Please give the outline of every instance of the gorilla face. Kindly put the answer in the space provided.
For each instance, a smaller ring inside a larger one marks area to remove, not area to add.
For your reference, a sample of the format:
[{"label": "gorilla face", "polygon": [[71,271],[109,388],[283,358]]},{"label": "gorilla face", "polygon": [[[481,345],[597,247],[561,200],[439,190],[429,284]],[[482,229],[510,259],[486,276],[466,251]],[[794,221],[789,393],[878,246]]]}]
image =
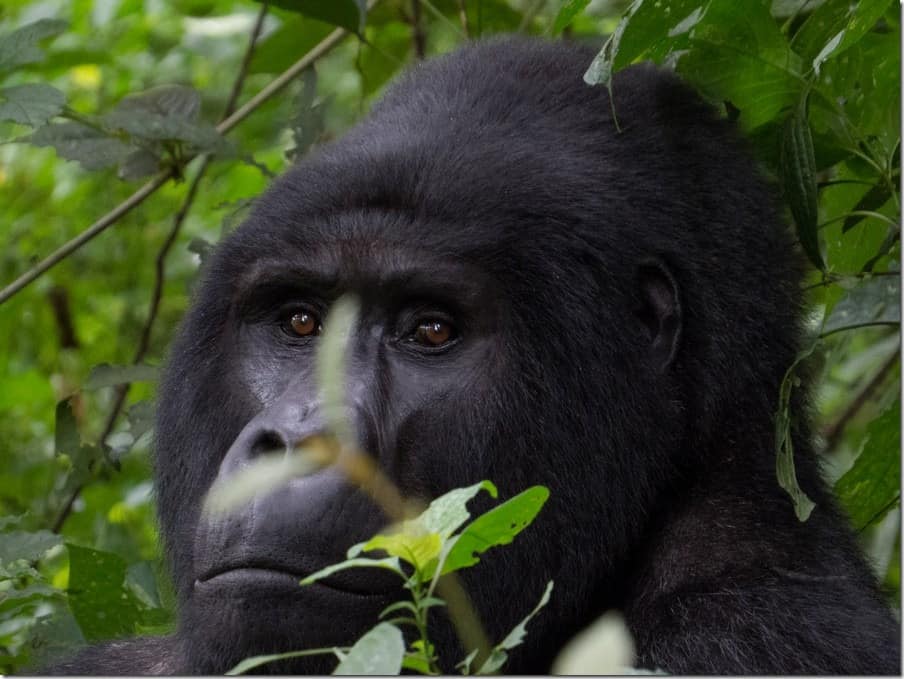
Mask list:
[{"label": "gorilla face", "polygon": [[[248,655],[348,644],[373,625],[381,608],[402,595],[399,582],[379,569],[352,570],[302,589],[299,578],[343,558],[348,547],[381,529],[388,519],[332,467],[292,481],[227,518],[201,519],[200,504],[209,488],[261,453],[292,446],[325,427],[313,367],[321,325],[330,322],[330,305],[345,292],[359,297],[362,311],[348,341],[346,400],[360,442],[406,495],[429,499],[453,488],[491,478],[506,498],[535,483],[550,487],[551,498],[535,523],[509,547],[486,554],[464,580],[492,639],[498,640],[534,605],[548,579],[556,579],[555,595],[505,669],[542,672],[563,642],[603,610],[621,603],[626,575],[656,506],[705,452],[710,426],[732,407],[733,393],[756,393],[747,415],[769,417],[769,399],[794,351],[791,250],[784,234],[761,229],[776,220],[769,201],[726,127],[675,79],[650,69],[630,69],[615,82],[621,133],[614,126],[605,89],[585,87],[580,77],[594,53],[579,47],[514,41],[484,44],[428,64],[398,84],[361,125],[288,172],[259,200],[250,219],[222,243],[211,262],[174,348],[160,397],[156,464],[161,522],[179,593],[185,672],[220,673]],[[749,242],[754,224],[764,261],[742,281],[758,295],[739,294],[714,261],[731,261],[725,242]],[[463,655],[442,618],[433,634],[448,672]],[[331,662],[302,659],[264,669],[297,672],[330,670]],[[740,320],[756,317],[764,306],[773,312],[754,326]],[[728,329],[713,336],[716,321]]]}]

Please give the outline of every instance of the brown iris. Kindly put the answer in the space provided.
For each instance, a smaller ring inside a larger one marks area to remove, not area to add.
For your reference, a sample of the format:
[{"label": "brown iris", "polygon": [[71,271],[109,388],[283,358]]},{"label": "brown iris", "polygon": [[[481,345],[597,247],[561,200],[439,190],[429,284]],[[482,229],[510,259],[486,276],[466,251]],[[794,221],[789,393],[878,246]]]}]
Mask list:
[{"label": "brown iris", "polygon": [[454,331],[452,325],[446,322],[438,320],[433,320],[428,322],[420,324],[415,332],[416,340],[421,344],[426,346],[437,347],[446,343],[453,337]]},{"label": "brown iris", "polygon": [[293,331],[299,336],[305,337],[317,334],[319,330],[319,323],[316,317],[310,313],[301,311],[296,313],[291,317],[290,324]]}]

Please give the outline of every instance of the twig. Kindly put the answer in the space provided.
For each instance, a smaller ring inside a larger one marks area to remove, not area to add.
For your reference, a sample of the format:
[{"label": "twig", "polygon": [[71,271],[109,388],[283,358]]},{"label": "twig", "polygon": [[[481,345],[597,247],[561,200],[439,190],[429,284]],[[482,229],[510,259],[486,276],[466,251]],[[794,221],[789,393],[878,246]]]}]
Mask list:
[{"label": "twig", "polygon": [[[0,291],[0,304],[4,303],[30,283],[113,224],[155,192],[174,176],[175,170],[169,169],[158,174],[109,213],[100,219],[83,232],[55,251]],[[337,45],[349,32],[341,28],[334,31],[244,105],[216,126],[219,133],[224,134],[231,130],[267,101],[278,93],[303,71]],[[375,5],[377,0],[370,0],[368,7]]]},{"label": "twig", "polygon": [[426,52],[426,40],[423,26],[421,18],[421,7],[420,0],[412,0],[412,16],[411,20],[412,30],[412,39],[416,57],[420,60],[424,59]]},{"label": "twig", "polygon": [[842,413],[826,430],[824,436],[826,441],[825,450],[830,451],[834,449],[846,426],[868,401],[873,393],[877,389],[900,358],[900,349],[891,354],[881,366],[872,378],[851,401]]},{"label": "twig", "polygon": [[[165,282],[165,267],[166,259],[176,240],[187,216],[196,198],[199,186],[212,159],[210,155],[204,155],[202,162],[194,178],[178,211],[174,216],[172,226],[157,255],[155,262],[155,279],[147,316],[132,363],[137,365],[144,359],[150,346],[152,331],[158,315]],[[261,7],[231,91],[224,110],[223,118],[227,117],[234,111],[248,72],[255,45],[259,37],[268,8],[266,3]],[[103,430],[98,440],[102,446],[113,430],[124,405],[130,388],[130,382],[116,386],[114,403],[108,416]],[[71,512],[75,500],[86,484],[79,484],[72,492],[56,518],[51,529],[55,533],[59,532]]]},{"label": "twig", "polygon": [[459,14],[460,22],[462,26],[462,30],[466,39],[470,39],[470,35],[466,5],[466,0],[458,0]]}]

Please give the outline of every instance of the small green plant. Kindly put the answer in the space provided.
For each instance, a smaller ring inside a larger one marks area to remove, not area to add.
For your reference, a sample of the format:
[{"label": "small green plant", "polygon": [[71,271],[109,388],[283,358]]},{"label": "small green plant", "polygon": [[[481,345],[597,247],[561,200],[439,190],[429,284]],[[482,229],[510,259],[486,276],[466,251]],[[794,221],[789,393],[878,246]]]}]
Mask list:
[{"label": "small green plant", "polygon": [[[350,548],[346,560],[317,571],[301,581],[302,586],[310,585],[339,571],[351,568],[384,568],[396,573],[403,581],[410,598],[393,603],[380,613],[380,621],[348,649],[322,648],[247,658],[226,674],[237,675],[274,660],[328,653],[335,654],[340,661],[333,674],[397,674],[403,669],[430,675],[441,673],[435,647],[428,637],[428,619],[431,609],[447,603],[436,594],[442,578],[479,562],[479,555],[493,547],[508,544],[532,522],[548,498],[548,488],[534,486],[472,520],[466,504],[483,489],[496,499],[498,494],[495,485],[485,480],[471,486],[455,489],[434,500],[423,513]],[[550,580],[536,607],[500,642],[491,648],[484,659],[478,658],[479,650],[475,649],[456,665],[464,674],[496,673],[506,662],[509,651],[524,641],[527,624],[549,600],[553,585]],[[406,647],[402,629],[406,625],[416,630],[416,638]],[[383,552],[386,556],[368,556],[373,552]],[[402,564],[410,567],[407,573]]]}]

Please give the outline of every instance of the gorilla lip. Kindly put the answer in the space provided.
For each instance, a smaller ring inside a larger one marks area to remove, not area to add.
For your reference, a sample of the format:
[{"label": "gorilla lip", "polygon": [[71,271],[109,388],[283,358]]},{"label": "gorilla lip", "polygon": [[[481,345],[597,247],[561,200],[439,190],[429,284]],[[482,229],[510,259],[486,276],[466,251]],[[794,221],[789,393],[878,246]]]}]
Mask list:
[{"label": "gorilla lip", "polygon": [[[224,566],[211,569],[196,579],[196,586],[219,585],[248,585],[254,583],[273,585],[278,584],[297,588],[299,593],[309,586],[303,586],[299,583],[307,574],[291,570],[279,565],[255,563]],[[358,578],[340,577],[342,572],[312,584],[342,593],[365,597],[385,596],[388,592],[368,586]],[[312,569],[312,573],[318,569]]]}]

